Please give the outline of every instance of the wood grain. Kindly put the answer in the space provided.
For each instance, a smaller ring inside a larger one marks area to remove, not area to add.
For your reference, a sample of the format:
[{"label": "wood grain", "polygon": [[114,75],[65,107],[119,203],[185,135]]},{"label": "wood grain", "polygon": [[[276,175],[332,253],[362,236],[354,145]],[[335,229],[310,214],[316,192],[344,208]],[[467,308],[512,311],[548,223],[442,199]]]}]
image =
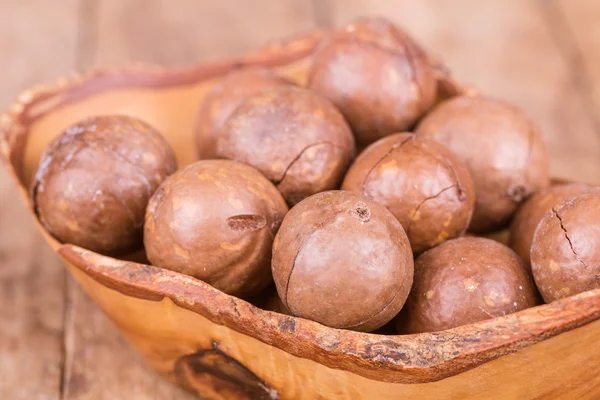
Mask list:
[{"label": "wood grain", "polygon": [[[62,370],[61,400],[98,399],[114,399],[127,398],[144,400],[149,399],[193,399],[191,395],[158,377],[155,372],[144,363],[136,352],[127,344],[114,325],[89,297],[84,294],[78,284],[69,275],[65,287],[64,350]],[[79,22],[78,42],[74,53],[78,70],[82,71],[91,68],[94,58],[98,55],[97,48],[99,39],[97,30],[98,16],[102,7],[111,3],[80,0],[77,17]]]},{"label": "wood grain", "polygon": [[[353,389],[362,396],[376,386],[382,395],[398,388],[380,383],[391,382],[401,384],[428,383],[466,371],[597,319],[600,314],[600,292],[590,292],[549,305],[443,332],[410,336],[385,337],[327,328],[313,322],[263,312],[238,299],[226,295],[191,277],[148,266],[121,262],[67,245],[62,246],[45,234],[51,246],[71,264],[86,289],[152,365],[202,394],[213,393],[215,388],[226,387],[232,392],[259,390],[263,381],[264,393],[271,397],[271,388],[293,399],[293,388],[287,389],[285,377],[299,378],[316,369],[291,357],[302,358],[339,371],[335,374],[323,368],[320,386],[334,385],[338,378],[353,380],[353,374],[380,382],[354,385]],[[57,98],[52,91],[31,91],[5,124],[7,157],[19,159],[28,152],[27,164],[35,163],[40,155],[32,150],[22,151],[18,138],[27,135],[33,143],[46,142],[59,131],[57,127],[93,112],[112,113],[130,104],[136,106],[128,111],[157,125],[171,143],[178,137],[175,153],[186,152],[193,140],[193,120],[202,96],[214,81],[215,65],[192,69],[149,69],[119,70],[86,78],[80,77],[57,88]],[[309,54],[301,44],[308,41],[316,46],[315,37],[310,37],[251,56],[253,61],[277,58],[286,60],[280,68],[286,76],[306,75]],[[489,382],[483,393],[493,391],[498,382]],[[41,109],[47,112],[33,119],[31,111]],[[400,391],[410,393],[418,387],[402,386]],[[555,369],[542,366],[544,373],[556,373]],[[212,383],[198,381],[199,377],[207,375]],[[176,366],[183,356],[187,360],[179,370]],[[245,60],[231,61],[232,65],[244,65]],[[228,65],[218,64],[223,72],[228,70]],[[15,169],[22,168],[22,163],[14,162]],[[286,371],[284,377],[272,371]],[[446,384],[440,383],[442,390],[449,389]],[[211,348],[220,351],[213,355]]]},{"label": "wood grain", "polygon": [[[542,128],[550,144],[555,175],[600,182],[600,144],[596,131],[600,99],[599,30],[600,6],[593,1],[493,1],[459,0],[455,1],[329,0],[311,2],[267,0],[254,1],[251,7],[234,0],[201,2],[190,0],[162,1],[70,0],[50,3],[39,0],[19,2],[0,1],[0,48],[7,54],[0,68],[0,107],[4,108],[21,89],[34,83],[51,80],[78,67],[107,64],[116,65],[137,60],[149,63],[184,64],[220,57],[252,49],[269,39],[283,37],[318,26],[344,23],[356,16],[366,14],[384,15],[403,25],[431,50],[442,57],[459,78],[476,85],[486,92],[513,101],[523,107]],[[64,272],[53,253],[43,244],[4,169],[0,168],[0,355],[0,398],[20,399],[55,398],[84,399],[119,398],[154,399],[185,398],[183,394],[158,378],[120,337],[115,328],[90,300],[70,280],[63,354]],[[557,7],[549,13],[542,8],[547,2]],[[60,375],[63,357],[66,362],[63,384]],[[582,394],[592,385],[580,381]],[[567,40],[560,39],[565,32],[573,36]],[[565,350],[564,357],[574,355]]]},{"label": "wood grain", "polygon": [[[112,316],[125,334],[156,368],[174,379],[185,379],[181,383],[195,390],[205,398],[215,392],[211,389],[230,381],[234,389],[261,386],[272,396],[255,398],[304,399],[393,399],[397,398],[448,399],[595,399],[600,395],[600,378],[595,372],[600,366],[600,347],[595,345],[600,325],[599,320],[548,339],[459,374],[435,382],[406,384],[383,382],[366,378],[343,369],[328,367],[309,358],[300,358],[222,325],[213,323],[199,314],[183,309],[167,298],[159,301],[124,295],[120,291],[109,289],[87,275],[74,265],[70,268],[78,281]],[[208,386],[211,376],[203,374],[208,368],[196,369],[196,373],[178,373],[178,367],[183,361],[211,351],[215,349],[232,363],[239,363],[244,369],[230,373],[221,366],[212,377],[218,379],[214,385]],[[240,376],[246,370],[253,372],[250,376]],[[245,378],[247,385],[240,385],[241,378]],[[116,266],[110,263],[105,267],[111,269]]]},{"label": "wood grain", "polygon": [[[65,272],[61,262],[43,240],[5,169],[0,166],[0,398],[20,400],[39,399],[58,399],[61,391],[63,352],[63,325]],[[0,46],[4,55],[0,69],[0,108],[5,108],[19,91],[31,85],[74,70],[77,25],[72,23],[77,14],[77,0],[66,0],[56,4],[41,0],[31,0],[26,2],[0,2],[0,14],[2,18],[0,25]]]},{"label": "wood grain", "polygon": [[134,61],[164,65],[180,65],[220,58],[249,51],[272,40],[278,40],[300,32],[311,30],[315,27],[313,2],[298,0],[254,0],[250,3],[242,3],[236,0],[211,1],[179,0],[166,2],[161,0],[132,0],[125,2],[117,0],[102,1],[98,10],[98,19],[94,25],[97,30],[97,50],[92,62],[97,65],[118,65]]},{"label": "wood grain", "polygon": [[69,292],[65,344],[66,357],[65,364],[63,399],[153,399],[176,400],[194,399],[191,395],[162,379],[151,369],[129,345],[115,328],[114,324],[99,310],[97,305],[83,293],[75,281],[69,276]]},{"label": "wood grain", "polygon": [[[366,2],[359,0],[330,0],[331,6],[332,24],[343,24],[361,15],[379,14],[390,18],[408,30],[429,50],[447,65],[459,81],[472,84],[486,94],[506,99],[523,108],[533,121],[539,125],[550,149],[552,173],[556,176],[600,183],[600,137],[594,130],[594,122],[586,111],[584,102],[573,83],[573,66],[558,47],[552,31],[558,28],[550,23],[542,12],[538,1],[495,1],[461,0],[453,1],[427,0],[421,1],[401,0],[397,1],[377,0]],[[589,12],[586,25],[591,29],[597,29],[594,17],[598,18],[600,6],[595,6],[596,14]],[[571,2],[564,0],[565,4],[590,4],[595,2]],[[595,40],[600,40],[600,34],[595,34]]]},{"label": "wood grain", "polygon": [[[156,0],[134,0],[125,2],[117,0],[105,0],[101,2],[86,1],[80,11],[82,29],[77,59],[81,71],[99,65],[121,65],[136,62],[164,65],[188,64],[236,54],[254,49],[270,39],[276,39],[314,28],[312,3],[298,0],[282,2],[275,0],[259,0],[252,12],[254,17],[248,18],[248,9],[235,0],[215,2],[208,1],[179,0],[171,2]],[[64,380],[64,400],[91,399],[130,399],[143,400],[189,399],[196,398],[159,377],[124,340],[114,325],[82,291],[73,280],[69,278],[67,295],[66,354]],[[141,13],[143,18],[130,18]]]},{"label": "wood grain", "polygon": [[[65,271],[63,265],[52,251],[43,241],[40,234],[34,226],[29,213],[4,169],[0,169],[0,323],[2,327],[0,335],[0,398],[21,399],[35,399],[47,394],[51,398],[57,398],[60,391],[63,353],[63,324]],[[31,380],[24,386],[23,381],[26,377]]]},{"label": "wood grain", "polygon": [[593,1],[581,1],[552,0],[540,2],[541,7],[557,43],[565,58],[572,68],[572,80],[584,103],[586,110],[595,123],[596,134],[600,135],[600,26],[597,22],[600,15],[600,3]]}]

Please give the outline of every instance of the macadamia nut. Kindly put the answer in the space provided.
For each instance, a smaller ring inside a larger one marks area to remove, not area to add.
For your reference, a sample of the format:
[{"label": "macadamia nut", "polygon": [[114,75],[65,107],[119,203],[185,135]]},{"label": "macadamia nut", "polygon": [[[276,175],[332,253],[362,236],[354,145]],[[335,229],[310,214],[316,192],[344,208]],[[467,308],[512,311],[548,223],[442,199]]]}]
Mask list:
[{"label": "macadamia nut", "polygon": [[41,157],[38,171],[33,182],[31,191],[33,206],[43,226],[61,242],[74,244],[87,249],[108,255],[116,255],[132,252],[141,248],[145,210],[149,200],[161,182],[177,169],[175,154],[163,137],[147,123],[128,116],[97,116],[88,118],[73,125],[51,142]]},{"label": "macadamia nut", "polygon": [[148,258],[153,265],[187,274],[202,280],[227,293],[242,297],[256,295],[272,281],[270,268],[272,241],[287,210],[287,205],[275,187],[254,168],[237,162],[226,160],[203,160],[190,165],[178,171],[163,183],[152,198],[147,208],[144,241]]},{"label": "macadamia nut", "polygon": [[384,325],[396,315],[404,303],[411,287],[413,274],[413,259],[409,242],[400,223],[384,206],[357,194],[345,191],[328,191],[311,196],[292,208],[284,220],[273,246],[272,271],[279,296],[288,310],[294,315],[313,320],[332,327],[366,331],[372,331]]}]

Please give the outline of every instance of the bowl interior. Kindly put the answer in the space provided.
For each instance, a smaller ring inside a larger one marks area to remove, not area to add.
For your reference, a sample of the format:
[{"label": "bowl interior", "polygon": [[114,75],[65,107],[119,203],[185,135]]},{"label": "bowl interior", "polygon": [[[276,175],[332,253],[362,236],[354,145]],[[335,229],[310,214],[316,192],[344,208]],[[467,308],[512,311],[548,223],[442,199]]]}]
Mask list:
[{"label": "bowl interior", "polygon": [[[61,245],[38,225],[51,246],[71,264],[104,286],[126,291],[130,297],[171,299],[179,307],[193,311],[232,330],[238,331],[300,357],[313,359],[331,367],[355,371],[365,376],[387,381],[420,382],[441,379],[591,321],[600,317],[600,290],[579,295],[548,305],[442,332],[403,336],[384,336],[332,329],[313,322],[260,310],[249,304],[220,292],[197,280],[166,270],[112,259],[69,245]],[[200,103],[217,78],[230,70],[256,64],[275,67],[282,75],[301,85],[305,85],[312,54],[319,42],[313,37],[262,50],[240,60],[180,69],[132,67],[121,70],[99,71],[61,81],[50,87],[39,87],[24,92],[7,112],[0,117],[0,153],[19,183],[18,187],[24,199],[28,199],[27,190],[36,171],[41,153],[51,140],[72,124],[90,115],[109,114],[126,114],[145,120],[161,132],[173,148],[181,168],[195,160],[194,128]],[[439,100],[460,93],[462,89],[445,74],[439,73]],[[192,287],[194,291],[182,296],[181,291]]]},{"label": "bowl interior", "polygon": [[[162,133],[174,150],[180,167],[195,161],[195,151],[194,132],[198,110],[203,98],[223,71],[209,71],[198,73],[196,82],[176,82],[177,77],[160,77],[149,86],[144,76],[130,76],[130,80],[116,87],[110,79],[97,78],[94,91],[88,93],[89,87],[68,99],[52,97],[40,102],[30,113],[31,122],[28,128],[27,141],[25,145],[22,171],[19,175],[24,186],[28,188],[37,169],[41,153],[51,140],[63,132],[67,127],[81,119],[92,115],[115,114],[127,115],[139,118],[149,123]],[[280,73],[300,85],[305,84],[308,60],[303,60],[277,68]],[[21,165],[14,165],[18,173]],[[57,102],[62,103],[57,106],[51,107]]]}]

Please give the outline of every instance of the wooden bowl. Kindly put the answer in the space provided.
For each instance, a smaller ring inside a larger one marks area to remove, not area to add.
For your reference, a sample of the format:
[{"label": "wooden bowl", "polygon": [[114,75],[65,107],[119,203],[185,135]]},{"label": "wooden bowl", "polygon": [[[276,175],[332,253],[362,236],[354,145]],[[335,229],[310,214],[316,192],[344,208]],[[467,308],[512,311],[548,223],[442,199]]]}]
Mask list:
[{"label": "wooden bowl", "polygon": [[[152,266],[106,257],[72,245],[59,243],[38,224],[48,243],[58,253],[81,286],[100,306],[151,365],[168,378],[208,399],[312,399],[443,398],[478,399],[599,397],[600,393],[600,320],[600,290],[591,291],[513,314],[441,332],[402,336],[368,334],[330,328],[311,321],[262,310],[242,300],[225,294],[194,278]],[[27,190],[43,148],[70,124],[91,114],[114,113],[129,114],[146,120],[161,131],[176,151],[180,166],[194,161],[193,129],[200,102],[215,78],[233,69],[251,65],[266,65],[274,67],[298,83],[304,84],[313,51],[326,33],[318,32],[286,43],[275,44],[237,60],[179,69],[132,67],[119,70],[103,70],[60,80],[55,85],[38,87],[25,91],[0,119],[0,152],[25,201],[30,205]],[[440,97],[455,95],[462,90],[440,70]]]}]

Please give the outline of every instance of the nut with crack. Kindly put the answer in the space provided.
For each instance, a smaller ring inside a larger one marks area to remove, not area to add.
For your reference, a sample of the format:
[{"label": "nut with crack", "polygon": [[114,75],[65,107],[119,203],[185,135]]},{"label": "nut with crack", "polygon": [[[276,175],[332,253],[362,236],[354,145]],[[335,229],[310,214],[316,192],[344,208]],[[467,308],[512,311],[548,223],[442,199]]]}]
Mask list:
[{"label": "nut with crack", "polygon": [[474,208],[475,198],[475,189],[467,167],[456,156],[443,146],[430,140],[421,139],[410,133],[401,133],[388,136],[372,144],[362,152],[351,166],[342,185],[342,189],[359,193],[384,205],[391,211],[404,227],[414,253],[420,253],[446,240],[460,236],[468,228]]},{"label": "nut with crack", "polygon": [[600,288],[600,283],[597,278],[600,273],[600,209],[600,188],[593,188],[567,198],[556,205],[543,216],[535,232],[531,249],[531,267],[534,278],[540,292],[545,301],[549,302],[589,290]]},{"label": "nut with crack", "polygon": [[328,191],[311,196],[292,208],[285,218],[277,235],[273,249],[272,272],[280,298],[291,314],[316,321],[329,326],[364,331],[372,331],[386,324],[396,315],[406,300],[412,283],[413,269],[413,257],[408,240],[400,223],[384,206],[358,194],[347,191]]},{"label": "nut with crack", "polygon": [[338,188],[355,152],[354,138],[342,115],[327,99],[305,89],[289,86],[279,86],[246,99],[229,117],[220,131],[216,140],[216,157],[235,160],[254,166],[276,185],[288,203],[292,205],[313,194],[323,191]]},{"label": "nut with crack", "polygon": [[444,145],[466,164],[473,179],[476,190],[476,204],[469,231],[480,234],[496,231],[506,227],[521,202],[531,194],[550,185],[548,152],[545,143],[536,128],[520,109],[503,101],[479,95],[475,96],[462,95],[452,98],[439,104],[421,120],[415,131],[419,138],[434,140]]},{"label": "nut with crack", "polygon": [[49,144],[42,155],[37,173],[32,184],[31,196],[35,211],[44,227],[61,242],[74,244],[107,255],[120,255],[136,251],[142,247],[142,239],[144,216],[149,199],[164,179],[175,171],[177,166],[174,153],[162,135],[145,122],[131,117],[111,115],[90,117],[71,126]]}]

